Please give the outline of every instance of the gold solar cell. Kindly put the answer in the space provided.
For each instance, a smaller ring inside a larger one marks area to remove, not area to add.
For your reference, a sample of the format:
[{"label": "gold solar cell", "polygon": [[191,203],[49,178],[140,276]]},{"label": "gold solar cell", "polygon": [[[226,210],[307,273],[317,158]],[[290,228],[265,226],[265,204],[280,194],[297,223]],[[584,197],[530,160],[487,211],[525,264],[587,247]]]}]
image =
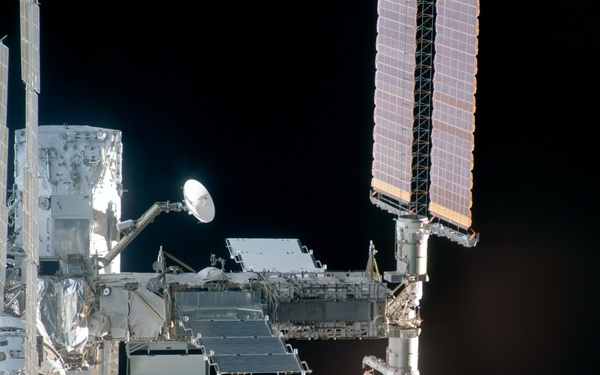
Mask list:
[{"label": "gold solar cell", "polygon": [[474,115],[475,109],[477,37],[478,31],[478,0],[463,0],[461,1],[446,1],[438,4],[437,9],[434,67],[435,66],[432,119],[430,183],[430,196],[429,213],[435,216],[468,230],[471,225],[471,217],[473,174],[472,176],[475,121]]},{"label": "gold solar cell", "polygon": [[374,190],[406,203],[410,202],[411,182],[411,158],[414,97],[414,79],[416,40],[415,36],[417,11],[413,4],[384,0],[380,0],[376,47],[375,107],[374,118],[373,172],[372,186]]}]

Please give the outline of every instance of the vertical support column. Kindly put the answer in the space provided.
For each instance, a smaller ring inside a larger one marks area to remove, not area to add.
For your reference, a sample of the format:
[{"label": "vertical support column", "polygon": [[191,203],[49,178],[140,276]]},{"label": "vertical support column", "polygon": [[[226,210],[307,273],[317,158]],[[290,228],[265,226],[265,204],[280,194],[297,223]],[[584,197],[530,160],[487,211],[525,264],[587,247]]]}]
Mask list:
[{"label": "vertical support column", "polygon": [[422,292],[422,283],[427,280],[427,244],[429,233],[427,218],[419,215],[405,215],[396,219],[396,253],[397,267],[396,271],[388,274],[389,281],[396,280],[401,283],[395,290],[402,289],[386,307],[386,313],[388,344],[385,361],[370,356],[363,358],[363,367],[367,366],[385,375],[419,375],[418,364],[418,349],[421,321],[418,310]]},{"label": "vertical support column", "polygon": [[115,340],[111,341],[103,340],[97,354],[98,356],[97,361],[98,363],[92,366],[88,369],[89,375],[118,375],[118,369],[119,365],[118,361],[119,357],[119,342]]},{"label": "vertical support column", "polygon": [[430,172],[430,165],[432,117],[432,98],[433,86],[432,82],[434,73],[433,64],[435,50],[434,46],[435,32],[435,0],[416,0],[417,12],[415,66],[414,78],[415,80],[413,113],[414,117],[413,130],[412,158],[411,199],[410,205],[414,213],[424,216],[428,216]]},{"label": "vertical support column", "polygon": [[397,370],[399,374],[403,374],[418,375],[418,351],[420,328],[414,328],[412,329],[397,329],[390,331],[390,336],[388,343],[388,347],[386,351],[387,355],[387,361],[390,368]]},{"label": "vertical support column", "polygon": [[[26,373],[30,375],[37,375],[39,362],[37,348],[37,327],[38,291],[39,253],[38,203],[39,199],[38,195],[37,164],[37,113],[30,109],[26,113],[27,123],[27,167],[24,171],[23,213],[24,247],[26,255],[26,323],[27,332],[26,355]],[[34,102],[37,108],[37,94],[31,90],[27,90],[27,108],[32,105],[28,103]]]},{"label": "vertical support column", "polygon": [[23,180],[23,226],[24,250],[26,254],[26,328],[27,336],[25,348],[25,373],[29,375],[38,375],[40,360],[37,345],[37,313],[39,258],[39,240],[38,215],[39,195],[38,172],[38,94],[40,90],[39,62],[40,58],[39,49],[39,6],[36,0],[21,0],[20,5],[21,55],[22,79],[25,85],[26,105],[25,109],[26,143],[27,152]]},{"label": "vertical support column", "polygon": [[396,218],[396,238],[397,252],[396,256],[397,264],[397,271],[400,272],[404,271],[405,275],[408,275],[415,280],[422,281],[427,281],[427,242],[429,235],[429,231],[425,226],[427,221],[426,217],[415,215],[407,215]]}]

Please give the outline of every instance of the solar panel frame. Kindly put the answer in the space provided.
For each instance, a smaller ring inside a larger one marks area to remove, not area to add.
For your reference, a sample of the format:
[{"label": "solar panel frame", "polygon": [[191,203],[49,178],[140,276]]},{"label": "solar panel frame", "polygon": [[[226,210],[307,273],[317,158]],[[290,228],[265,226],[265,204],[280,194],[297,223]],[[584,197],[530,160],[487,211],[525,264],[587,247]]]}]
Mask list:
[{"label": "solar panel frame", "polygon": [[40,93],[41,88],[40,83],[40,12],[38,3],[30,3],[29,1],[21,0],[20,7],[20,22],[21,44],[21,61],[22,79],[27,86]]},{"label": "solar panel frame", "polygon": [[0,41],[0,125],[6,126],[7,112],[8,78],[8,66],[9,50],[7,46]]},{"label": "solar panel frame", "polygon": [[435,72],[433,83],[434,87],[432,99],[433,105],[432,120],[433,124],[431,138],[430,194],[429,213],[433,215],[466,230],[470,229],[471,218],[473,175],[472,171],[474,163],[473,152],[474,147],[476,74],[477,66],[477,45],[479,0],[447,0],[437,3],[435,50],[434,64]]},{"label": "solar panel frame", "polygon": [[284,354],[282,355],[217,355],[211,356],[218,367],[218,374],[242,374],[275,373],[301,373],[303,369],[298,358],[297,354]]},{"label": "solar panel frame", "polygon": [[301,372],[302,368],[297,352],[288,352],[282,338],[273,334],[269,324],[266,320],[206,320],[198,321],[190,320],[190,326],[193,332],[200,334],[199,341],[210,358],[211,363],[218,366],[220,374],[233,373],[276,373],[285,372],[296,373]]},{"label": "solar panel frame", "polygon": [[199,339],[199,343],[206,348],[208,352],[212,352],[216,355],[260,355],[287,354],[283,341],[278,337],[274,336],[272,337],[219,337],[203,338]]},{"label": "solar panel frame", "polygon": [[[39,3],[20,0],[22,78],[26,87],[25,114],[26,136],[26,162],[29,167],[23,171],[23,248],[27,255],[26,264],[26,286],[38,285],[39,245],[38,208],[39,203],[38,158],[38,94],[40,90],[39,53]],[[27,336],[25,348],[25,373],[37,373],[39,366],[35,359],[39,357],[36,341],[36,318],[34,314],[26,314],[26,326]],[[37,287],[27,289],[26,298],[26,311],[32,311],[36,309],[38,296]]]},{"label": "solar panel frame", "polygon": [[[8,172],[8,151],[9,131],[7,125],[8,82],[8,72],[9,48],[0,41],[0,282],[0,295],[4,296],[4,284],[6,268],[8,221],[8,211],[6,198],[8,178],[7,174]],[[0,311],[4,311],[4,297],[0,300]]]},{"label": "solar panel frame", "polygon": [[207,338],[230,337],[234,338],[247,337],[272,337],[273,334],[269,325],[266,321],[262,320],[190,320],[189,325],[193,332],[200,333],[203,338]]},{"label": "solar panel frame", "polygon": [[412,160],[414,91],[415,83],[414,73],[415,65],[417,14],[416,0],[403,1],[379,0],[378,11],[376,54],[374,129],[373,134],[374,141],[373,150],[372,178],[371,185],[374,190],[408,205],[411,197],[411,166]]}]

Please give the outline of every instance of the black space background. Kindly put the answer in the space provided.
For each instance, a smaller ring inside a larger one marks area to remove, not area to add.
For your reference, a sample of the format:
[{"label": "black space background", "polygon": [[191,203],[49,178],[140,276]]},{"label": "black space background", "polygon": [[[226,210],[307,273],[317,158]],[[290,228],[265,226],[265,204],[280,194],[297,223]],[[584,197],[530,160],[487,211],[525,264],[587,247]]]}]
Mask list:
[{"label": "black space background", "polygon": [[[122,219],[137,219],[153,202],[181,200],[181,187],[188,178],[199,179],[209,190],[217,207],[215,221],[204,225],[181,213],[162,214],[123,253],[122,271],[149,272],[159,246],[198,270],[209,265],[210,253],[229,259],[225,268],[237,271],[225,247],[225,237],[298,237],[331,270],[365,269],[370,239],[379,250],[379,268],[393,270],[394,217],[370,204],[369,191],[371,177],[376,6],[375,0],[119,1],[80,1],[46,0],[41,3],[41,94],[39,98],[39,124],[91,125],[123,130],[124,149]],[[597,33],[583,4],[566,7],[542,1],[517,2],[481,1],[472,222],[482,239],[475,248],[465,248],[435,236],[429,242],[429,281],[424,288],[419,363],[421,374],[587,374],[597,372],[599,326],[595,305],[600,293],[597,273],[599,269],[597,174],[599,133],[593,98]],[[385,358],[386,340],[291,342],[316,374],[361,374],[361,358],[370,354]],[[12,130],[24,127],[23,88],[19,74],[18,0],[2,0],[0,7],[0,36],[12,50],[8,126]]]}]

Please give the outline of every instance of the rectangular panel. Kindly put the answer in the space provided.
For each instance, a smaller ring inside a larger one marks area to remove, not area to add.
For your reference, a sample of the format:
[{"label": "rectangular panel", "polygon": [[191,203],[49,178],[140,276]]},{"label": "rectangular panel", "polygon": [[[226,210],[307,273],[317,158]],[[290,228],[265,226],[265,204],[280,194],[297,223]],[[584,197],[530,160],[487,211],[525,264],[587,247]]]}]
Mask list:
[{"label": "rectangular panel", "polygon": [[476,88],[476,65],[479,0],[446,0],[438,2],[437,9],[434,65],[435,69],[433,97],[433,121],[430,178],[430,201],[429,210],[431,214],[465,229],[469,229],[471,224],[472,188],[473,179],[472,172],[473,167],[475,92]]},{"label": "rectangular panel", "polygon": [[204,346],[207,352],[212,352],[216,355],[228,355],[247,354],[258,355],[262,354],[266,355],[273,354],[286,354],[286,352],[283,341],[278,337],[272,336],[274,337],[228,337],[206,338],[200,338],[199,343]]},{"label": "rectangular panel", "polygon": [[[8,146],[9,132],[7,127],[8,85],[8,74],[9,48],[0,42],[0,203],[6,205],[7,180],[8,162]],[[4,228],[4,225],[7,218],[0,214],[0,219]],[[0,235],[0,241],[5,241],[6,235]]]},{"label": "rectangular panel", "polygon": [[412,135],[413,121],[415,56],[416,46],[416,19],[417,9],[416,0],[380,0],[378,4],[378,14],[376,50],[376,60],[374,130],[373,160],[372,171],[373,178],[371,184],[374,190],[406,203],[410,202],[411,188]]},{"label": "rectangular panel", "polygon": [[230,319],[262,319],[263,317],[259,291],[236,291],[229,290],[225,291],[188,291],[190,292],[178,291],[175,295],[176,308],[185,313],[192,323],[197,320]]},{"label": "rectangular panel", "polygon": [[367,321],[371,320],[371,304],[368,300],[356,301],[341,301],[301,300],[296,302],[281,302],[278,307],[278,313],[277,318],[278,322],[302,322],[307,323],[339,321],[350,321],[354,322]]},{"label": "rectangular panel", "polygon": [[132,375],[158,375],[171,374],[175,373],[179,375],[203,375],[207,374],[206,366],[203,355],[154,355],[150,356],[146,355],[133,355],[128,358],[129,364],[129,373]]},{"label": "rectangular panel", "polygon": [[198,321],[190,320],[190,326],[195,335],[198,333],[204,338],[219,337],[269,337],[273,335],[270,327],[267,322],[263,320],[259,321],[225,320],[206,320]]},{"label": "rectangular panel", "polygon": [[0,126],[6,127],[7,115],[8,75],[8,66],[9,48],[0,42]]},{"label": "rectangular panel", "polygon": [[286,347],[281,337],[273,335],[272,330],[266,320],[254,321],[249,320],[197,321],[190,320],[190,326],[193,332],[198,338],[212,364],[216,365],[218,369],[217,373],[297,373],[301,371],[301,366],[297,354],[286,351]]},{"label": "rectangular panel", "polygon": [[219,374],[252,374],[269,373],[273,374],[288,373],[301,373],[302,369],[297,354],[286,354],[284,355],[250,355],[228,356],[222,356],[216,355],[212,357],[215,363],[217,363]]},{"label": "rectangular panel", "polygon": [[[26,86],[26,105],[25,110],[26,132],[27,164],[30,172],[24,172],[24,180],[30,180],[24,183],[23,198],[23,223],[30,229],[24,235],[24,250],[27,255],[26,264],[26,286],[37,285],[37,275],[39,260],[38,208],[39,188],[37,176],[38,135],[38,101],[37,92],[39,92],[39,7],[36,2],[21,0],[21,44],[22,78]],[[26,371],[31,374],[38,372],[38,366],[35,360],[38,356],[37,347],[33,345],[25,345]],[[28,343],[36,342],[36,317],[32,314],[27,314],[26,320]],[[38,294],[36,288],[28,288],[26,295],[26,311],[34,311],[37,307]]]},{"label": "rectangular panel", "polygon": [[[8,139],[9,137],[7,125],[8,77],[8,67],[9,49],[0,40],[0,296],[4,296],[4,284],[6,267],[8,223],[8,209],[6,205],[7,183],[8,163],[7,165],[8,153]],[[0,299],[0,311],[4,311],[4,298]]]},{"label": "rectangular panel", "polygon": [[52,255],[64,260],[67,254],[80,254],[85,256],[89,256],[90,242],[90,219],[55,219],[53,222],[53,231]]},{"label": "rectangular panel", "polygon": [[20,7],[21,54],[22,79],[27,86],[39,93],[40,91],[40,38],[39,34],[40,28],[40,16],[39,5],[35,2],[27,0],[21,0]]},{"label": "rectangular panel", "polygon": [[312,252],[303,247],[298,239],[280,239],[228,238],[226,240],[227,246],[231,255],[237,262],[241,264],[243,271],[268,272],[324,272],[324,268],[318,265],[313,256]]}]

